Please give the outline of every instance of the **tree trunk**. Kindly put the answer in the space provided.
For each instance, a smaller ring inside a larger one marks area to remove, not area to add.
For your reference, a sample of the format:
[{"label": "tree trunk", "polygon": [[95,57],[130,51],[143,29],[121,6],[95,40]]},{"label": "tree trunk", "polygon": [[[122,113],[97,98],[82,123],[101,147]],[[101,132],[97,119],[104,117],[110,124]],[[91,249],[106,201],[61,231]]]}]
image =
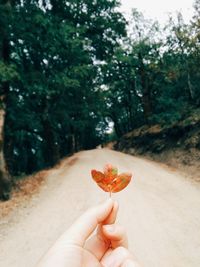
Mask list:
[{"label": "tree trunk", "polygon": [[151,96],[151,88],[148,82],[148,78],[146,73],[145,68],[143,61],[143,59],[141,53],[139,53],[138,56],[140,62],[139,71],[141,83],[142,91],[142,101],[144,112],[145,119],[147,124],[149,124],[149,118],[152,113]]},{"label": "tree trunk", "polygon": [[186,73],[187,84],[186,91],[186,97],[189,97],[190,101],[193,102],[195,97],[194,94],[193,85],[192,85],[190,73],[189,68],[188,59],[186,57],[184,50],[184,44],[182,39],[178,36],[177,35],[178,42],[181,52],[181,61],[183,69]]},{"label": "tree trunk", "polygon": [[[0,199],[6,200],[9,199],[11,188],[11,179],[8,173],[6,166],[4,155],[4,124],[5,112],[6,108],[3,104],[4,101],[9,90],[9,81],[6,81],[1,84],[0,93],[1,91],[1,97],[0,102],[1,100],[0,113]],[[1,40],[0,41],[0,61],[1,59],[4,64],[9,64],[10,58],[10,54],[9,35],[8,31],[9,23],[9,19],[11,15],[11,2],[8,0],[2,4],[3,9],[2,9],[5,14],[4,21],[4,23],[0,25]]]},{"label": "tree trunk", "polygon": [[48,165],[52,166],[56,164],[60,158],[59,146],[58,145],[56,141],[55,135],[50,121],[48,117],[48,115],[43,115],[43,121],[42,119],[43,127],[43,136],[46,143],[45,155],[44,156],[47,163],[48,161]]},{"label": "tree trunk", "polygon": [[6,165],[4,157],[3,148],[3,142],[4,138],[3,137],[4,119],[4,111],[2,108],[0,111],[0,199],[3,200],[8,200],[10,196],[11,186],[11,179],[7,171]]},{"label": "tree trunk", "polygon": [[[45,165],[49,167],[55,165],[58,161],[60,158],[60,147],[57,141],[56,134],[51,121],[50,108],[52,104],[52,100],[48,94],[46,94],[40,98],[40,105],[37,110],[37,112],[41,114],[40,120],[41,119],[42,128],[41,135],[44,141],[43,144],[44,147],[42,153],[43,151],[43,156],[45,163]],[[39,66],[38,65],[37,67],[35,62],[35,66],[37,70],[39,70]]]},{"label": "tree trunk", "polygon": [[191,82],[191,77],[188,69],[187,71],[187,80],[189,95],[189,97],[191,101],[194,101],[195,97],[192,83]]}]

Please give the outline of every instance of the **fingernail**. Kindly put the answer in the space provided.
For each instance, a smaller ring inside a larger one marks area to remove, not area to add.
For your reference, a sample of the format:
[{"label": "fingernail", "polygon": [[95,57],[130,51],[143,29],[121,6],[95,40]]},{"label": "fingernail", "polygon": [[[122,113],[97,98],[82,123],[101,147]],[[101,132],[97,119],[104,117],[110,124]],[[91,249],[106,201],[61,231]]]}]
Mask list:
[{"label": "fingernail", "polygon": [[115,228],[114,225],[105,225],[103,226],[107,232],[114,232]]}]

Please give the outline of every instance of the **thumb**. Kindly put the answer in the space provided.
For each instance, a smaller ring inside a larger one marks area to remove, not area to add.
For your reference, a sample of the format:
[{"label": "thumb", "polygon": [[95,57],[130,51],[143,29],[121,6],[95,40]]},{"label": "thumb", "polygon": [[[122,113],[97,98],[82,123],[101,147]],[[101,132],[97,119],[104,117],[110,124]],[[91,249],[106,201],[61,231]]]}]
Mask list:
[{"label": "thumb", "polygon": [[108,216],[112,210],[114,204],[113,200],[109,199],[109,200],[92,208],[83,214],[64,234],[58,241],[63,242],[67,244],[68,243],[80,246],[83,246],[85,242],[90,235],[94,231],[98,224],[102,223]]}]

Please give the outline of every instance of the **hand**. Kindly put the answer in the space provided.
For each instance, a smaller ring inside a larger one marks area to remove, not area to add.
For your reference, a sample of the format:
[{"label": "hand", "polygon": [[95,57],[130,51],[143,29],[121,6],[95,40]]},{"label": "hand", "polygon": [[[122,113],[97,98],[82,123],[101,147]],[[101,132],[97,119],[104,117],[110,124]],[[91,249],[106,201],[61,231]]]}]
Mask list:
[{"label": "hand", "polygon": [[[118,203],[110,199],[104,203],[92,208],[82,215],[60,238],[44,257],[36,267],[139,267],[128,250],[128,243],[126,235],[122,227],[115,224],[118,208]],[[92,236],[91,235],[97,227],[96,233]]]}]

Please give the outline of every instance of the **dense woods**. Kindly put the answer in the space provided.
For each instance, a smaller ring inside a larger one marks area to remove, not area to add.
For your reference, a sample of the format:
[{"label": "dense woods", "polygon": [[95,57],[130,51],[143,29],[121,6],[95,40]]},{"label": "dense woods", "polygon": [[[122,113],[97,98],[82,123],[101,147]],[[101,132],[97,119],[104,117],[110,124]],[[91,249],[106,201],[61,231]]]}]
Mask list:
[{"label": "dense woods", "polygon": [[[53,166],[59,159],[82,149],[88,149],[96,147],[100,143],[116,138],[144,124],[170,124],[179,120],[192,110],[200,107],[200,0],[195,0],[194,5],[194,17],[186,24],[180,12],[176,18],[172,17],[164,27],[153,21],[146,19],[138,10],[132,10],[132,19],[128,22],[119,11],[120,2],[116,0],[56,0],[42,1],[32,0],[28,1],[2,0],[0,4],[0,114],[1,120],[0,139],[0,198],[8,198],[13,182],[13,177],[32,173],[43,168]],[[114,131],[108,135],[109,129],[112,122],[114,126]]]}]

